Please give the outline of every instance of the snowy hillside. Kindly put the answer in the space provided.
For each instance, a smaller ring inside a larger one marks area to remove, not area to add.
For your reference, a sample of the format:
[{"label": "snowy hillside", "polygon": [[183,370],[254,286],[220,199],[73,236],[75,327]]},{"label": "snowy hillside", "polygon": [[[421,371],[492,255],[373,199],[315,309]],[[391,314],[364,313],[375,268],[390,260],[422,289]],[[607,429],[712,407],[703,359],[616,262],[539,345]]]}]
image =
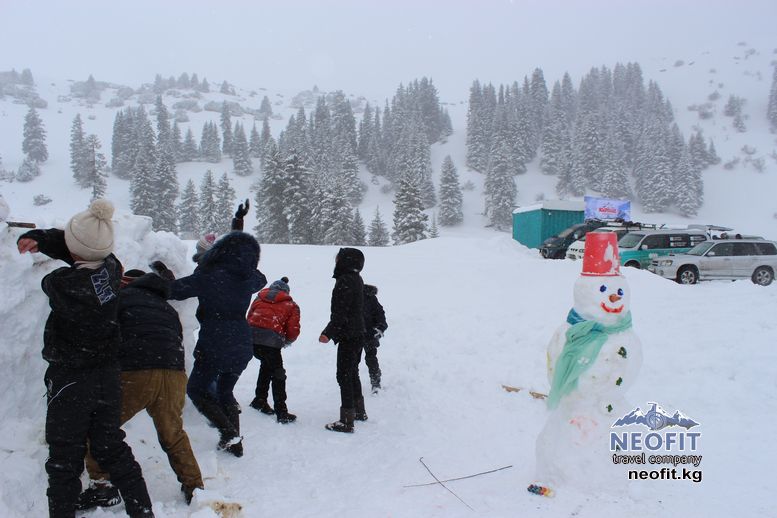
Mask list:
[{"label": "snowy hillside", "polygon": [[[641,271],[625,271],[631,286],[634,329],[644,346],[644,366],[629,399],[638,407],[657,400],[669,411],[680,410],[700,423],[703,482],[675,481],[631,482],[629,495],[560,492],[553,500],[530,495],[525,489],[534,474],[534,443],[545,417],[544,403],[529,396],[527,390],[546,392],[545,346],[568,312],[579,263],[542,260],[504,235],[441,238],[393,248],[366,248],[365,281],[377,284],[390,326],[379,352],[386,390],[367,400],[368,422],[360,423],[354,436],[326,432],[322,426],[336,417],[339,403],[333,346],[316,342],[327,319],[335,247],[264,245],[260,267],[271,280],[288,275],[293,295],[302,308],[302,336],[284,355],[288,375],[289,409],[300,416],[296,424],[284,426],[249,408],[259,364],[252,362],[237,384],[236,395],[243,407],[244,458],[238,459],[215,451],[216,433],[187,402],[184,421],[211,494],[243,504],[245,515],[387,517],[517,516],[533,510],[535,516],[617,517],[627,508],[639,510],[639,516],[766,516],[777,504],[770,486],[777,450],[769,441],[763,443],[757,456],[743,454],[742,442],[759,436],[764,417],[777,412],[772,366],[777,360],[772,341],[777,331],[773,317],[777,291],[744,281],[681,286]],[[0,284],[6,287],[0,312],[0,349],[4,399],[0,409],[4,464],[0,516],[43,516],[46,510],[43,429],[44,404],[42,377],[45,366],[39,355],[46,301],[38,286],[40,277],[55,265],[18,255],[13,248],[16,232],[5,231],[0,238]],[[143,468],[158,517],[213,516],[210,510],[186,507],[148,417],[140,414],[126,426],[128,438]],[[166,234],[147,234],[141,222],[119,216],[119,254],[129,268],[162,256],[180,276],[190,268],[185,247]],[[441,480],[512,465],[512,469],[448,484],[475,512],[470,511],[441,487],[402,487],[433,481],[418,460],[421,456]],[[193,306],[179,307],[189,335],[194,324]],[[91,518],[121,516],[121,510],[97,510],[84,515]],[[503,391],[502,384],[525,388],[517,394]]]}]

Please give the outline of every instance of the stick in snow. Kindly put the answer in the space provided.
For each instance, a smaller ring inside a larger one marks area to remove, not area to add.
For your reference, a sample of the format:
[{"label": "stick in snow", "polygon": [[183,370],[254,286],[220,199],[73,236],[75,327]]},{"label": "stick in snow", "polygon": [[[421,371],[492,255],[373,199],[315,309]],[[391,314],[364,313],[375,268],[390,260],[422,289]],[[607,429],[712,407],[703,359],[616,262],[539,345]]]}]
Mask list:
[{"label": "stick in snow", "polygon": [[[510,465],[499,468],[470,475],[456,478],[448,479],[441,481],[442,483],[446,482],[455,481],[472,478],[478,476],[488,474],[507,469],[514,467]],[[404,488],[417,487],[421,487],[438,484],[438,482],[432,482],[428,483],[409,485],[403,486]]]},{"label": "stick in snow", "polygon": [[474,512],[474,509],[470,506],[464,501],[455,493],[450,489],[441,481],[437,478],[427,465],[423,461],[423,456],[419,460],[419,461],[436,481],[440,485],[444,488],[454,496],[468,508]]}]

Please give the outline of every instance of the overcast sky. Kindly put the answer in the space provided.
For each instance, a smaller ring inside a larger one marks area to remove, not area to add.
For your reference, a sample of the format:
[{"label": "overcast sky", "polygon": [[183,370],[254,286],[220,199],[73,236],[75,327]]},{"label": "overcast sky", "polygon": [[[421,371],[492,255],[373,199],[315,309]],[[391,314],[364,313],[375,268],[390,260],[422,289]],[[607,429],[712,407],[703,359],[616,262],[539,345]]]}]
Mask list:
[{"label": "overcast sky", "polygon": [[398,83],[426,75],[433,78],[443,99],[464,100],[473,78],[499,83],[520,79],[539,66],[551,80],[568,70],[576,80],[592,66],[665,58],[675,61],[690,53],[735,46],[741,40],[765,49],[777,48],[777,0],[573,0],[383,0],[275,0],[271,1],[185,0],[82,1],[78,0],[0,0],[0,70],[31,68],[35,76],[62,79],[84,79],[91,72],[96,78],[135,86],[152,80],[157,71],[165,76],[196,72],[216,84],[225,79],[241,87],[298,90],[316,85],[325,90],[337,89],[379,97],[391,96]]}]

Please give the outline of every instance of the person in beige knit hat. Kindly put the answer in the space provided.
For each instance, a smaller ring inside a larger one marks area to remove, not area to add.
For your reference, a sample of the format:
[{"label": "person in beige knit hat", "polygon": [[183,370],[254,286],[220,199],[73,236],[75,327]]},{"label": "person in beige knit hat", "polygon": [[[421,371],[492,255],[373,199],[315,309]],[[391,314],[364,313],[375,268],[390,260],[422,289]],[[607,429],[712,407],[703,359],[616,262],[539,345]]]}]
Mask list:
[{"label": "person in beige knit hat", "polygon": [[123,497],[127,514],[132,517],[153,517],[150,498],[139,466],[120,428],[121,388],[117,356],[120,339],[118,320],[118,293],[123,267],[112,253],[114,239],[111,219],[115,208],[108,200],[99,199],[92,202],[88,210],[74,215],[64,229],[36,229],[22,235],[17,242],[18,252],[42,253],[70,265],[56,269],[43,278],[41,286],[48,298],[51,311],[45,324],[43,358],[50,364],[43,379],[47,389],[46,440],[50,448],[45,467],[50,482],[47,492],[50,518],[73,518],[81,488],[80,476],[83,471],[87,440],[94,457],[107,472]]}]

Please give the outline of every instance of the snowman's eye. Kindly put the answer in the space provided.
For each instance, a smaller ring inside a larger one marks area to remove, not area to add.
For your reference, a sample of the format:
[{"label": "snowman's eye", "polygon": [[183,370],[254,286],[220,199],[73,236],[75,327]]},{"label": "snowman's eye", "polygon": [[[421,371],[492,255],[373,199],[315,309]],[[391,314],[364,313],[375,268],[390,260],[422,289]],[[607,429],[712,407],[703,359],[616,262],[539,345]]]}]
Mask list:
[{"label": "snowman's eye", "polygon": [[624,294],[623,290],[622,289],[618,289],[617,294],[622,297]]},{"label": "snowman's eye", "polygon": [[600,292],[602,292],[602,293],[606,291],[607,291],[607,289],[606,285],[601,285],[600,288]]}]

